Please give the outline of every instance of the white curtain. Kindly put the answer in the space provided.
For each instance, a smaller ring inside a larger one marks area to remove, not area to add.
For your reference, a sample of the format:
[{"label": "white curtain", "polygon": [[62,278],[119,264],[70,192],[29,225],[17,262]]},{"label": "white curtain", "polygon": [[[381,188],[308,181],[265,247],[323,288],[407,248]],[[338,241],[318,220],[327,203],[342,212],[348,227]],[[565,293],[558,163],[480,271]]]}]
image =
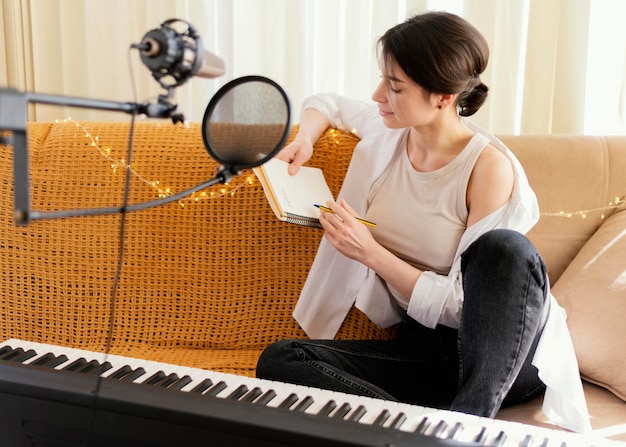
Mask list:
[{"label": "white curtain", "polygon": [[[446,9],[464,16],[484,34],[490,45],[491,59],[483,80],[491,89],[489,101],[473,120],[497,133],[593,133],[597,134],[626,133],[626,28],[620,22],[626,15],[626,2],[619,0],[175,0],[2,0],[0,15],[4,44],[0,49],[5,68],[0,68],[0,87],[8,86],[19,90],[124,102],[146,102],[163,91],[142,64],[137,50],[129,50],[130,44],[139,42],[145,33],[172,17],[190,21],[202,37],[204,48],[225,60],[227,73],[214,81],[196,77],[176,90],[175,99],[187,119],[200,122],[210,98],[223,85],[236,77],[253,74],[267,76],[283,86],[291,100],[295,122],[304,96],[327,90],[368,101],[379,77],[374,43],[385,30],[412,14],[431,9]],[[122,113],[39,105],[29,109],[29,119],[45,121],[71,117],[76,120],[126,120]]]}]

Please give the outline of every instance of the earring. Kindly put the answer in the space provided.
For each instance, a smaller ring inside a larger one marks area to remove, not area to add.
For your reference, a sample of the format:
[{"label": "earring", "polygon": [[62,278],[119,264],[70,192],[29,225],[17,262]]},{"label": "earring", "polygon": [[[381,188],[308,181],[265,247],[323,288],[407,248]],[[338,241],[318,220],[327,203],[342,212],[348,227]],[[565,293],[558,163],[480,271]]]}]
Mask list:
[{"label": "earring", "polygon": [[438,109],[442,109],[442,106],[440,105],[437,106]]}]

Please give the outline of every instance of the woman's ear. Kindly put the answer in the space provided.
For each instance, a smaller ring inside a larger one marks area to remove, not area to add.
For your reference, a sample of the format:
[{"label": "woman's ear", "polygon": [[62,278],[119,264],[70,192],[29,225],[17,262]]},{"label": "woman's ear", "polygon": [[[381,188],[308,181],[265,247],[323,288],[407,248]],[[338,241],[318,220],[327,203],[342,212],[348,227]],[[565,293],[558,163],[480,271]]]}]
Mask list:
[{"label": "woman's ear", "polygon": [[444,109],[450,106],[450,105],[454,105],[456,100],[457,94],[440,94],[436,95],[436,97],[437,102],[436,107],[439,109]]}]

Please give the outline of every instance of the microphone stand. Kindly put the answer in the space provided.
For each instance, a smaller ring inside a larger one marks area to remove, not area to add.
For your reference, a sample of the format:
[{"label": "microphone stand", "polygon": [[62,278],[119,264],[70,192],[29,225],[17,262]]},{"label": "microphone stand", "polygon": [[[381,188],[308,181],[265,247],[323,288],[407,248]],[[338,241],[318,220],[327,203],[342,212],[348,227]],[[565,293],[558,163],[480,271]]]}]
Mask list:
[{"label": "microphone stand", "polygon": [[13,145],[14,189],[14,218],[17,225],[25,225],[35,220],[106,214],[137,211],[179,200],[188,195],[220,182],[224,183],[231,180],[232,172],[226,167],[221,168],[215,178],[206,182],[174,195],[152,201],[120,207],[101,208],[61,211],[43,212],[30,209],[29,158],[26,131],[27,103],[38,103],[123,112],[134,115],[141,114],[154,118],[171,118],[175,124],[184,121],[183,115],[175,111],[177,107],[170,102],[172,88],[168,88],[168,95],[159,95],[157,103],[148,103],[140,104],[129,102],[120,102],[34,93],[21,93],[11,89],[0,89],[0,144]]}]

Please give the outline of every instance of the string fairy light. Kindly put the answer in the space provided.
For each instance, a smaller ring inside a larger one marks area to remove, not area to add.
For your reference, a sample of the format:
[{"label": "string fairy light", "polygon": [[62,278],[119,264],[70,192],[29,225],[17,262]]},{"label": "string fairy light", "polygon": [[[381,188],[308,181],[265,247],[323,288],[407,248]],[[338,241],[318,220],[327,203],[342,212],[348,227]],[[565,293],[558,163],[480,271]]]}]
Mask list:
[{"label": "string fairy light", "polygon": [[[114,175],[119,170],[125,171],[129,170],[134,177],[150,187],[154,190],[159,198],[164,198],[174,195],[170,187],[162,185],[161,180],[150,180],[143,176],[123,159],[116,159],[111,155],[112,151],[111,147],[102,144],[98,136],[93,134],[84,126],[69,117],[61,121],[57,120],[54,122],[73,123],[78,128],[89,142],[90,146],[96,149],[103,158],[110,163],[110,166]],[[227,183],[218,186],[210,187],[203,191],[193,193],[189,196],[178,201],[179,205],[184,208],[186,202],[196,203],[203,200],[214,199],[233,195],[244,186],[253,184],[253,177],[248,175],[245,179],[234,185]]]},{"label": "string fairy light", "polygon": [[[89,140],[91,147],[95,148],[104,159],[109,162],[114,174],[119,170],[129,170],[133,176],[153,189],[160,199],[174,195],[170,187],[163,186],[160,180],[149,180],[142,175],[122,159],[116,159],[111,156],[112,149],[100,143],[99,137],[93,134],[84,126],[69,117],[61,121],[57,120],[54,122],[73,123],[82,132],[85,138]],[[254,185],[255,175],[248,175],[236,184],[226,183],[210,187],[205,190],[193,193],[178,201],[181,207],[185,208],[185,203],[196,203],[207,200],[234,196],[242,187]],[[621,208],[626,206],[626,195],[621,197],[616,196],[607,206],[575,211],[541,212],[541,216],[550,217],[560,217],[571,218],[578,217],[584,219],[592,214],[601,213],[600,218],[605,219],[607,211]],[[340,142],[337,129],[331,127],[322,135],[321,139],[327,138],[332,140],[338,146]],[[353,129],[349,132],[342,132],[340,137],[350,136],[355,139],[359,139],[357,130]]]},{"label": "string fairy light", "polygon": [[578,217],[585,219],[591,214],[601,213],[600,218],[605,220],[606,216],[606,212],[610,210],[615,210],[626,206],[626,196],[618,197],[617,195],[613,201],[609,202],[608,206],[589,209],[583,210],[572,211],[566,212],[567,211],[551,212],[541,213],[542,216],[553,217],[560,217],[571,218]]},{"label": "string fairy light", "polygon": [[[320,140],[324,139],[328,139],[332,140],[335,145],[339,145],[338,129],[334,128],[330,128],[321,136]],[[354,128],[349,132],[341,132],[341,137],[343,138],[350,137],[356,140],[360,140],[357,130]]]},{"label": "string fairy light", "polygon": [[233,196],[242,188],[246,186],[250,186],[254,184],[254,176],[248,176],[242,181],[231,187],[230,183],[224,183],[223,186],[215,188],[217,190],[206,190],[192,193],[191,195],[183,199],[179,200],[179,204],[184,208],[186,202],[197,203],[204,200],[208,200],[228,196]]},{"label": "string fairy light", "polygon": [[[582,210],[572,211],[546,212],[540,212],[541,216],[550,217],[557,217],[572,218],[577,217],[585,219],[592,214],[601,213],[600,218],[605,220],[607,211],[621,208],[626,206],[626,196],[620,197],[616,196],[613,201],[609,202],[608,206]],[[320,139],[330,139],[335,145],[339,145],[340,141],[339,137],[343,138],[350,137],[357,140],[360,139],[357,129],[353,128],[348,132],[342,132],[334,128],[330,128],[324,133]]]}]

